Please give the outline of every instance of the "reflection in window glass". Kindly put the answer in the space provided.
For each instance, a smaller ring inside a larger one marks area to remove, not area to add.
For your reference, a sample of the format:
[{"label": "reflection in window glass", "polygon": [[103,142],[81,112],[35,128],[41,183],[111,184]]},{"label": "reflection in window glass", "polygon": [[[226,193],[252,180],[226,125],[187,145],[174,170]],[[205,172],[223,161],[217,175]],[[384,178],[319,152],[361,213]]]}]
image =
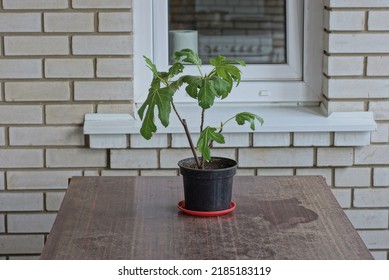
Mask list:
[{"label": "reflection in window glass", "polygon": [[203,62],[208,62],[209,58],[219,54],[226,56],[231,59],[236,58],[243,59],[248,64],[273,64],[286,63],[286,37],[285,24],[286,18],[285,13],[286,0],[169,0],[169,43],[170,57],[176,51],[185,48],[190,48],[198,52]]}]

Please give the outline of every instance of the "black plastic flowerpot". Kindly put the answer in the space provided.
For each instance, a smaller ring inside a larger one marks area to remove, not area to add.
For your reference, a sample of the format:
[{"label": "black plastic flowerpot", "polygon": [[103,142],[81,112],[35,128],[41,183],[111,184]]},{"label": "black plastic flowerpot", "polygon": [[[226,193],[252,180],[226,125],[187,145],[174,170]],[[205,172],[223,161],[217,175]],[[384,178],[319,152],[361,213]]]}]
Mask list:
[{"label": "black plastic flowerpot", "polygon": [[220,211],[230,208],[233,184],[233,178],[236,173],[237,166],[237,162],[234,160],[226,158],[214,157],[209,165],[204,169],[199,169],[195,168],[195,162],[194,158],[184,159],[178,162],[183,179],[184,190],[185,208],[189,210],[198,211]]}]

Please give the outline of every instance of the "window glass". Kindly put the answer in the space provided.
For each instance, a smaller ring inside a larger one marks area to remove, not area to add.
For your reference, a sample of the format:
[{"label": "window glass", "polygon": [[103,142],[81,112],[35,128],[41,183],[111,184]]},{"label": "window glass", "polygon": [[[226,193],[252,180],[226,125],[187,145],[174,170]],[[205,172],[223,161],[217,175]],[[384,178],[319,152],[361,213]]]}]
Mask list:
[{"label": "window glass", "polygon": [[242,59],[249,64],[280,64],[287,63],[286,50],[286,0],[169,0],[168,6],[169,16],[169,52],[170,58],[174,52],[183,48],[189,48],[198,52],[204,63],[208,62],[209,58],[219,54],[223,55],[231,59],[237,58]]}]

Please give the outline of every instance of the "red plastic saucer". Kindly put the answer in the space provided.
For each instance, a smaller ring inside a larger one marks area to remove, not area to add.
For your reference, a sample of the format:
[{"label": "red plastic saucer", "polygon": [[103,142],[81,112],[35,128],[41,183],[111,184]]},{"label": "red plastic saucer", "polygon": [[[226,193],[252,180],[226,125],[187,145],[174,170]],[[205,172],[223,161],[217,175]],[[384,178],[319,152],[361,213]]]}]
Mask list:
[{"label": "red plastic saucer", "polygon": [[177,206],[179,210],[180,210],[186,214],[196,216],[207,217],[220,216],[225,215],[235,210],[236,206],[236,203],[233,201],[231,201],[230,206],[230,208],[224,210],[216,211],[197,211],[185,209],[185,200],[183,200],[179,202]]}]

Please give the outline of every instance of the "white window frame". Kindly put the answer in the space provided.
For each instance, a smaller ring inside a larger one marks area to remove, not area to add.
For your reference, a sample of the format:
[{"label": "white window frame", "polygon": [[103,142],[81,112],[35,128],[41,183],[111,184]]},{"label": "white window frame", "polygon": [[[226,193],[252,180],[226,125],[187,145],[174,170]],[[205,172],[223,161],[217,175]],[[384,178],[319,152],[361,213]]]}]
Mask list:
[{"label": "white window frame", "polygon": [[[287,15],[289,22],[287,31],[288,41],[288,63],[284,65],[249,65],[248,67],[256,70],[259,75],[256,77],[249,73],[257,73],[251,70],[243,69],[243,81],[224,102],[237,104],[242,103],[291,103],[295,104],[306,103],[319,103],[322,99],[321,89],[322,73],[322,61],[323,5],[322,1],[287,0]],[[161,68],[168,68],[168,47],[167,42],[168,38],[167,5],[167,0],[134,0],[133,4],[134,16],[134,99],[136,107],[145,100],[152,75],[151,71],[145,66],[143,55],[150,57]],[[194,100],[185,94],[178,93],[175,97],[177,102],[190,103]],[[292,12],[298,15],[291,16]],[[297,28],[300,24],[303,28]],[[159,29],[163,31],[154,32]]]}]

